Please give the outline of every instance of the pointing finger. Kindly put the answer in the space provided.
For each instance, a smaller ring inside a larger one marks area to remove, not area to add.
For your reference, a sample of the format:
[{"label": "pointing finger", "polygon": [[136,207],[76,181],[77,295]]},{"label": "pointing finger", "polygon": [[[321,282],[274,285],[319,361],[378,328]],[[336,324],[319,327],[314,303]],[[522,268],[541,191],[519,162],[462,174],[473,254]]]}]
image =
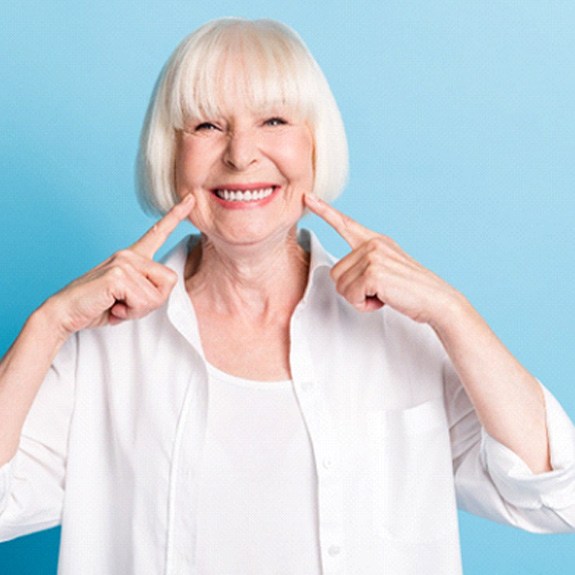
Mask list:
[{"label": "pointing finger", "polygon": [[314,213],[334,228],[345,240],[349,244],[351,248],[355,248],[369,239],[377,235],[376,233],[363,226],[348,216],[336,209],[313,194],[306,194],[304,197],[306,206]]},{"label": "pointing finger", "polygon": [[139,255],[152,259],[156,253],[182,221],[186,219],[196,203],[193,195],[189,194],[180,202],[171,209],[151,228],[138,240],[132,245],[130,249]]}]

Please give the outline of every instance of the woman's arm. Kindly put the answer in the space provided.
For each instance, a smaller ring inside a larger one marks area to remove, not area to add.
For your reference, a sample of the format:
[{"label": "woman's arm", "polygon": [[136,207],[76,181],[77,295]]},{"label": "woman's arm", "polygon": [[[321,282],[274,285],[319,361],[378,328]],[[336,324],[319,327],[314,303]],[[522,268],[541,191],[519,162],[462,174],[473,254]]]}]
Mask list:
[{"label": "woman's arm", "polygon": [[55,327],[57,321],[51,315],[50,305],[45,305],[31,315],[17,338],[0,363],[0,419],[3,423],[0,427],[0,467],[14,456],[18,447],[21,432],[24,422],[39,388],[58,351],[65,341],[64,334]]},{"label": "woman's arm", "polygon": [[177,279],[173,271],[153,261],[153,257],[182,220],[186,219],[195,204],[193,197],[189,196],[171,210],[143,236],[129,248],[119,252],[50,298],[30,316],[22,331],[0,363],[0,466],[9,461],[16,452],[25,420],[35,397],[58,351],[70,335],[84,328],[116,323],[128,319],[142,317],[163,304],[176,283]]},{"label": "woman's arm", "polygon": [[454,300],[431,325],[438,335],[474,407],[481,424],[490,436],[516,453],[535,474],[551,470],[546,421],[546,412],[543,392],[538,382],[512,355],[469,302],[462,296]]},{"label": "woman's arm", "polygon": [[332,270],[332,277],[339,293],[360,311],[371,311],[389,305],[415,321],[429,324],[438,334],[475,409],[478,417],[488,434],[520,456],[534,473],[551,470],[547,433],[544,398],[538,382],[522,367],[491,330],[487,324],[461,293],[407,255],[393,240],[369,230],[317,198],[306,196],[306,206],[331,225],[351,246],[352,252],[340,260]]}]

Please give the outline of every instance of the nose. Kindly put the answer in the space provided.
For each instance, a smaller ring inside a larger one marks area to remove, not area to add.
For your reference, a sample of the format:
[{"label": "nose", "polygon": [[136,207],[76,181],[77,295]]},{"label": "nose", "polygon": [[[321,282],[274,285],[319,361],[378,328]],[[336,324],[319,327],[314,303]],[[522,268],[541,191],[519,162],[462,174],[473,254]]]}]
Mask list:
[{"label": "nose", "polygon": [[224,161],[226,165],[238,171],[243,171],[257,161],[259,151],[254,133],[250,130],[243,130],[230,133],[224,153]]}]

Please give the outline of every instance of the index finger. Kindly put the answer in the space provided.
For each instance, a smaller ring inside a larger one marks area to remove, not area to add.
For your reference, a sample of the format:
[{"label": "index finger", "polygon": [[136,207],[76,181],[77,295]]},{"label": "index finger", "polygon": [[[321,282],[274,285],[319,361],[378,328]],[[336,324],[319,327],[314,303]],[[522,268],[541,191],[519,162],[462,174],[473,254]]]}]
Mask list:
[{"label": "index finger", "polygon": [[186,219],[195,204],[195,198],[190,193],[179,203],[174,206],[139,239],[129,248],[134,252],[140,255],[151,259],[181,222]]},{"label": "index finger", "polygon": [[350,246],[354,249],[364,242],[376,235],[374,232],[363,226],[348,216],[333,207],[313,194],[307,194],[304,196],[306,206],[314,213],[321,218],[336,230]]}]

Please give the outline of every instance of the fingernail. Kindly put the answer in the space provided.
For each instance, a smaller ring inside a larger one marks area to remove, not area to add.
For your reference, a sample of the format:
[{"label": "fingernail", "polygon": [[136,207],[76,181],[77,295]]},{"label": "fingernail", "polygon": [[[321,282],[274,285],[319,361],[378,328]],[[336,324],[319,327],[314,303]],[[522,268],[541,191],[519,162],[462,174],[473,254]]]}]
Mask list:
[{"label": "fingernail", "polygon": [[314,193],[309,193],[305,195],[307,196],[306,197],[309,201],[313,203],[318,204],[320,203],[320,198]]}]

